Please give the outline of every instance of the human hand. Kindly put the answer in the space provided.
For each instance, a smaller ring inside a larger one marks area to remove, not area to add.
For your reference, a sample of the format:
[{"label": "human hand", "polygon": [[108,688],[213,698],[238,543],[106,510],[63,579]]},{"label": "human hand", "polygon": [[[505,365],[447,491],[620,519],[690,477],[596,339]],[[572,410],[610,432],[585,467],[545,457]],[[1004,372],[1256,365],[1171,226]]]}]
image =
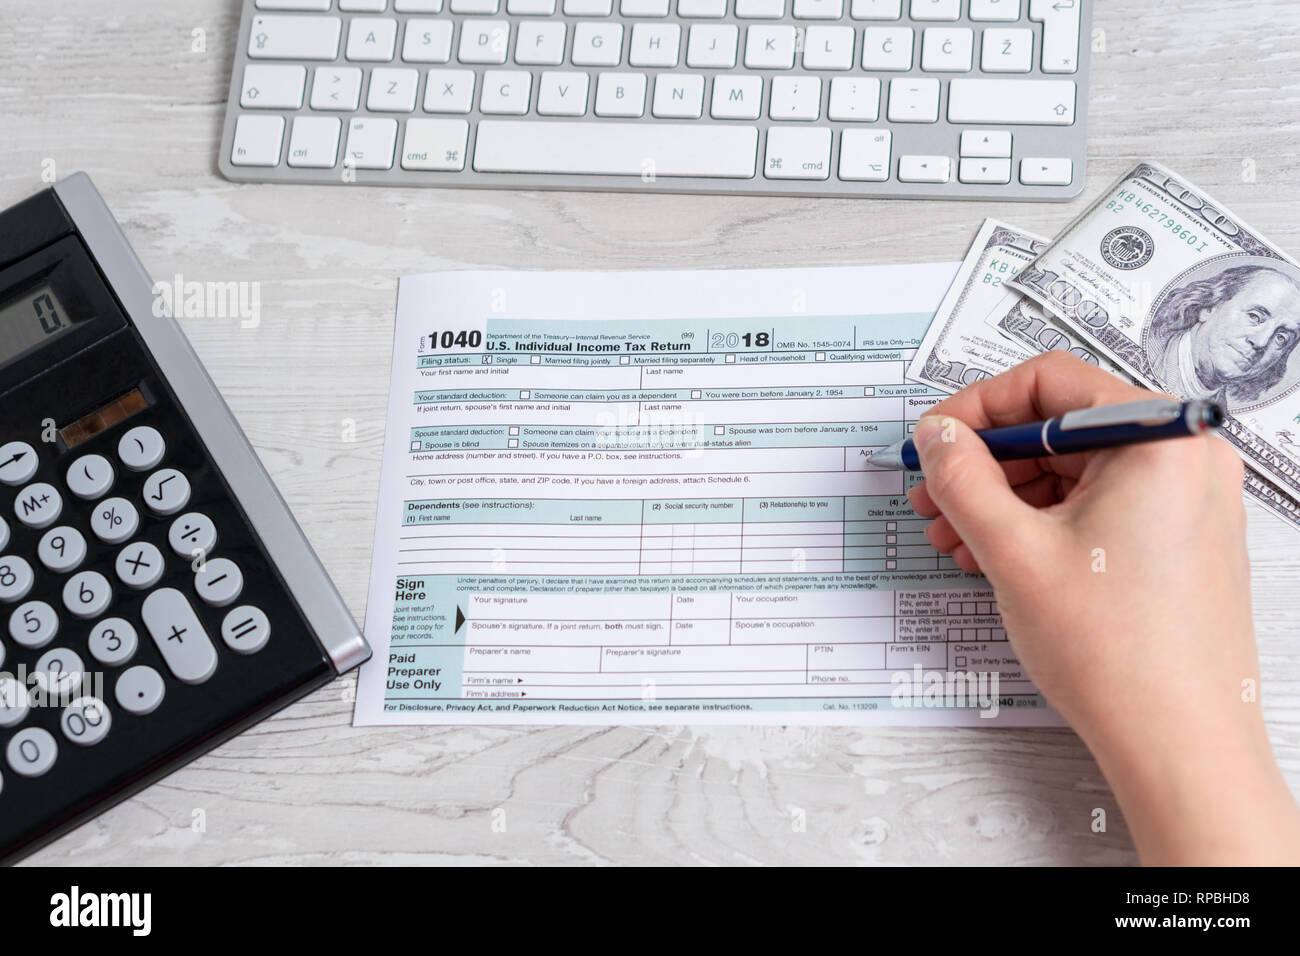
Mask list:
[{"label": "human hand", "polygon": [[[909,495],[916,512],[934,520],[926,532],[931,544],[966,570],[988,576],[1013,647],[1033,680],[1091,748],[1122,804],[1146,862],[1300,861],[1300,816],[1272,757],[1258,702],[1258,670],[1251,611],[1240,459],[1226,441],[1205,435],[1087,453],[1004,463],[997,463],[972,431],[1050,418],[1071,410],[1151,398],[1151,394],[1064,353],[1049,353],[945,399],[918,422],[913,436],[926,477]],[[1253,833],[1261,807],[1273,810],[1271,836]]]}]

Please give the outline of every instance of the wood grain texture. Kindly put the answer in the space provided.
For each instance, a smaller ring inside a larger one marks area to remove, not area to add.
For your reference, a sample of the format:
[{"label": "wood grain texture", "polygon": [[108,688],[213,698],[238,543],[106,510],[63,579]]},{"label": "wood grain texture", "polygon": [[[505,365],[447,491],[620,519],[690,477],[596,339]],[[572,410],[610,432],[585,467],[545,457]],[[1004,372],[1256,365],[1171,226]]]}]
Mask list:
[{"label": "wood grain texture", "polygon": [[[1098,4],[1105,49],[1093,55],[1088,188],[1073,204],[944,203],[232,185],[214,171],[239,0],[62,0],[46,4],[6,3],[0,22],[0,207],[40,189],[43,164],[90,173],[154,277],[261,283],[262,324],[242,330],[236,320],[185,320],[186,331],[359,619],[364,615],[397,276],[443,269],[749,267],[956,260],[988,214],[1051,235],[1136,159],[1161,159],[1209,190],[1284,248],[1300,255],[1300,11],[1292,0],[1184,0],[1172,16],[1167,5],[1119,0]],[[351,676],[291,708],[35,855],[41,864],[452,863],[588,864],[1133,863],[1136,856],[1111,794],[1086,749],[1070,731],[722,728],[351,728]],[[1250,539],[1266,713],[1277,753],[1293,788],[1300,789],[1300,667],[1296,636],[1300,537],[1251,504]],[[1095,807],[1108,811],[1108,833],[1089,830]],[[205,30],[206,52],[191,52],[195,29]],[[202,810],[206,832],[191,826]]]}]

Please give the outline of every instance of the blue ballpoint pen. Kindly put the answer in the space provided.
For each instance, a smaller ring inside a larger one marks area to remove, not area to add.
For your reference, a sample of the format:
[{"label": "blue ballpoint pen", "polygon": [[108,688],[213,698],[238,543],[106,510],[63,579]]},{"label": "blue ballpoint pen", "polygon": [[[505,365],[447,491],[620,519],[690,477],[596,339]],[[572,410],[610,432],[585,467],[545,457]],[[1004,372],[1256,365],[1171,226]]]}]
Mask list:
[{"label": "blue ballpoint pen", "polygon": [[[1216,429],[1224,422],[1224,410],[1219,404],[1208,401],[1181,402],[1165,399],[1153,399],[1130,403],[1077,410],[1043,421],[977,431],[997,461],[1004,461],[1052,456],[1195,435]],[[870,465],[878,469],[917,471],[922,467],[913,441],[909,439],[874,451],[868,459]]]}]

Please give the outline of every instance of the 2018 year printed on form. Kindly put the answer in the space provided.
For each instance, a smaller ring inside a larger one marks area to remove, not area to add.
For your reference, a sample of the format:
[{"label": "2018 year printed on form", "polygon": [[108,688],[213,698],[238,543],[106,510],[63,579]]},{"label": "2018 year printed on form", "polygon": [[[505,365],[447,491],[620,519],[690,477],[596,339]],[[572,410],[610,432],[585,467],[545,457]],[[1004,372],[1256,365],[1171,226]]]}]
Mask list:
[{"label": "2018 year printed on form", "polygon": [[361,672],[356,723],[819,724],[1060,724],[1010,651],[989,585],[931,549],[904,493],[911,476],[869,468],[866,454],[901,437],[942,394],[903,377],[956,267],[940,264],[792,270],[599,273],[442,273],[401,280],[389,410],[366,631],[377,653]]}]

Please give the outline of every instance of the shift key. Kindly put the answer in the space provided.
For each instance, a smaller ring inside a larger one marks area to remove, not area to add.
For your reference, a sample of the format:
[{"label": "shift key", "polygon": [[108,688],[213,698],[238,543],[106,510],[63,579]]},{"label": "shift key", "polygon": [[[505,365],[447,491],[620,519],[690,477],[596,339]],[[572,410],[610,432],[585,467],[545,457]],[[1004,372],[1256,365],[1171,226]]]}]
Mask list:
[{"label": "shift key", "polygon": [[341,22],[337,17],[313,16],[258,16],[253,19],[249,40],[248,56],[255,59],[332,60],[337,57],[341,32]]}]

